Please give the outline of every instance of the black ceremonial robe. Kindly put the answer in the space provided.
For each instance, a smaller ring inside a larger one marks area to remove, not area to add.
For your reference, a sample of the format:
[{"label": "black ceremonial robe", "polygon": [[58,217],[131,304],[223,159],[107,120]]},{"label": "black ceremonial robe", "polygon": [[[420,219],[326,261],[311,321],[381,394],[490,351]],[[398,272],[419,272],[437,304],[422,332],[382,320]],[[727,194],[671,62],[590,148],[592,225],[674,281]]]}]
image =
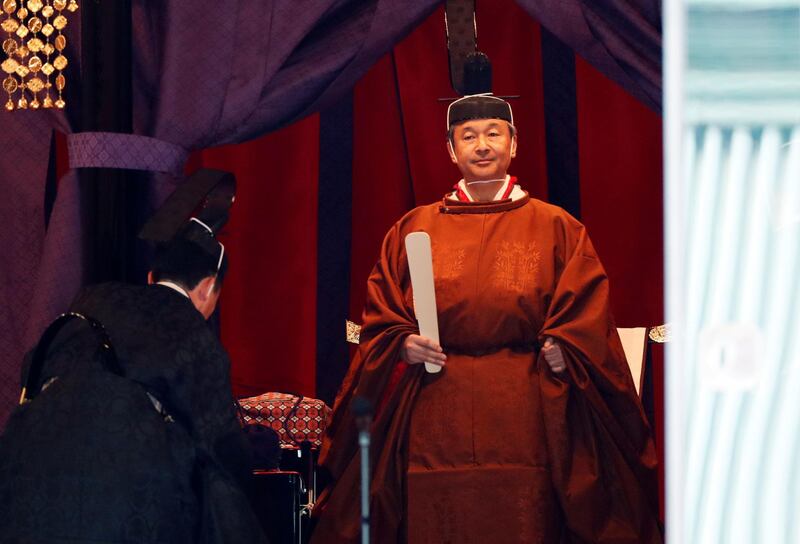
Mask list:
[{"label": "black ceremonial robe", "polygon": [[[69,308],[103,323],[126,375],[123,379],[102,368],[95,355],[98,341],[87,325],[76,320],[67,325],[55,339],[49,351],[42,381],[57,377],[44,391],[13,415],[0,444],[0,542],[199,542],[201,520],[206,515],[199,492],[203,487],[198,476],[200,463],[214,463],[243,485],[249,473],[249,449],[236,417],[229,379],[229,362],[223,347],[189,299],[168,287],[109,283],[87,288]],[[247,533],[253,528],[253,515],[226,504],[216,504],[217,515],[236,520],[241,516],[242,538],[260,543],[264,535]],[[169,417],[157,412],[147,392],[162,403]]]}]

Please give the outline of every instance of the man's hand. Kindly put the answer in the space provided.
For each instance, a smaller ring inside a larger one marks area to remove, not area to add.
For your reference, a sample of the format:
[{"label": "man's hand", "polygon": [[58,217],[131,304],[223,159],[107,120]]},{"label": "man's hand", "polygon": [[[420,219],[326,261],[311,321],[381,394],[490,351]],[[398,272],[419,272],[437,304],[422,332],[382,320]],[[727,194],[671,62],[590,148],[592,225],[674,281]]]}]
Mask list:
[{"label": "man's hand", "polygon": [[409,364],[432,363],[440,366],[444,366],[446,361],[446,357],[440,345],[429,339],[420,335],[410,334],[404,341],[401,350],[401,358]]},{"label": "man's hand", "polygon": [[551,337],[546,338],[542,351],[546,361],[554,373],[559,374],[563,373],[566,369],[566,363],[560,345],[555,342]]}]

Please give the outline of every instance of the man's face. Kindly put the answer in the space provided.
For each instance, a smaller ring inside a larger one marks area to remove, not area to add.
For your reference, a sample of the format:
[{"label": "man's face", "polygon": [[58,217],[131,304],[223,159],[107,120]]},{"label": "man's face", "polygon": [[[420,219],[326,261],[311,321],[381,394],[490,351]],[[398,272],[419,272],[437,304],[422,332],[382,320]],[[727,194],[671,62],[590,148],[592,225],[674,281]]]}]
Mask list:
[{"label": "man's face", "polygon": [[456,126],[453,135],[453,143],[451,153],[451,159],[458,166],[466,182],[474,181],[505,178],[510,163],[516,152],[516,137],[512,136],[510,127],[505,121],[496,119],[479,119],[467,121]]}]

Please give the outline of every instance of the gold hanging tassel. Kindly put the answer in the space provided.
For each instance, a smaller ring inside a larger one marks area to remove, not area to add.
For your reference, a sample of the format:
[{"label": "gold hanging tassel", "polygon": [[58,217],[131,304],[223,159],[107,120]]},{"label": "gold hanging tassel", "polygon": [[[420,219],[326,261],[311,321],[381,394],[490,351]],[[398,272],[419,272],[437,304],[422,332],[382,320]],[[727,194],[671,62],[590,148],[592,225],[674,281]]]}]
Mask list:
[{"label": "gold hanging tassel", "polygon": [[[5,109],[12,112],[16,109],[64,108],[66,104],[63,98],[63,91],[66,85],[64,71],[68,64],[68,60],[64,53],[67,43],[66,37],[62,32],[69,22],[64,10],[74,13],[79,8],[77,0],[2,0],[3,19],[0,27],[7,35],[2,44],[5,59],[0,66],[7,75],[3,80],[3,89],[7,95]],[[50,78],[55,73],[54,83]],[[57,93],[51,93],[54,86]]]}]

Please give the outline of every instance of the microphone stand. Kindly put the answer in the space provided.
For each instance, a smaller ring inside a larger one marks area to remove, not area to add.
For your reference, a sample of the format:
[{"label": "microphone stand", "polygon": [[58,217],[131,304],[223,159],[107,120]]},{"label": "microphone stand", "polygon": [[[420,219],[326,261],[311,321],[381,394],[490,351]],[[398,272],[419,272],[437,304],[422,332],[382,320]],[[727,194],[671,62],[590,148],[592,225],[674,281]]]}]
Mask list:
[{"label": "microphone stand", "polygon": [[362,397],[356,397],[353,401],[351,408],[355,417],[356,425],[359,431],[360,462],[361,474],[360,482],[361,510],[361,544],[369,544],[370,540],[369,486],[370,482],[369,455],[371,438],[370,433],[370,428],[372,420],[372,407],[369,401]]}]

